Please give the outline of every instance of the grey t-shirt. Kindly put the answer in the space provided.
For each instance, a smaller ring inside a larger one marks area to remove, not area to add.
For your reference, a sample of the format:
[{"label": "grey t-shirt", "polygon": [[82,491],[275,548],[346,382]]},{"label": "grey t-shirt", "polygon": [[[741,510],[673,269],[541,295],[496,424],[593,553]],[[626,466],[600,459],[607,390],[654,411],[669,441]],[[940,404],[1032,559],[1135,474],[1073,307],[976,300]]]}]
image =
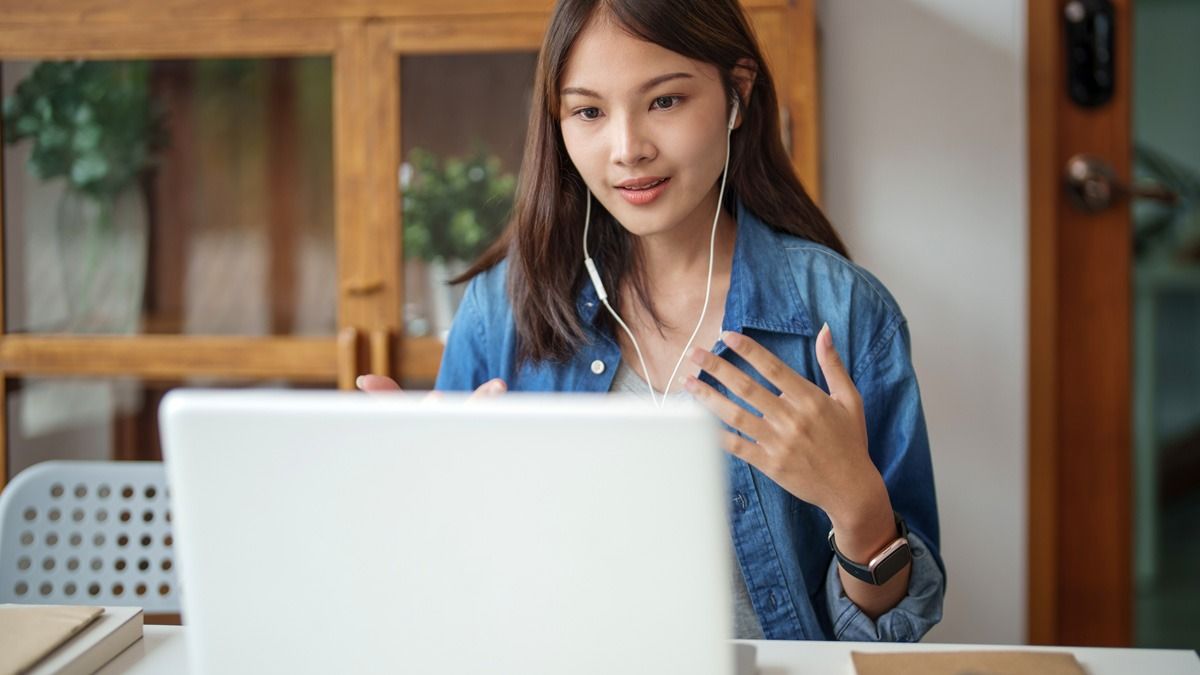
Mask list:
[{"label": "grey t-shirt", "polygon": [[[764,639],[761,626],[751,603],[747,587],[731,541],[729,551],[731,560],[733,601],[734,639]],[[649,401],[649,387],[639,375],[622,360],[615,375],[610,391],[614,393],[633,394]],[[691,397],[687,391],[682,390],[674,391],[668,396],[673,399]]]}]

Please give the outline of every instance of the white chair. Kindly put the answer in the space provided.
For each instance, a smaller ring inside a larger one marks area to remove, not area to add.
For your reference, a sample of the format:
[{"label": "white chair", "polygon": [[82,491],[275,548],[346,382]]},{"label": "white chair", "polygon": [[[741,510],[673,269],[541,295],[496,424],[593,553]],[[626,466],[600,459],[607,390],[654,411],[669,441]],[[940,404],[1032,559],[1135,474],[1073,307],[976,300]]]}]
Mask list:
[{"label": "white chair", "polygon": [[0,495],[0,602],[31,604],[63,604],[140,606],[147,614],[179,614],[181,596],[176,582],[169,498],[163,464],[157,462],[51,461],[32,466],[15,477]]}]

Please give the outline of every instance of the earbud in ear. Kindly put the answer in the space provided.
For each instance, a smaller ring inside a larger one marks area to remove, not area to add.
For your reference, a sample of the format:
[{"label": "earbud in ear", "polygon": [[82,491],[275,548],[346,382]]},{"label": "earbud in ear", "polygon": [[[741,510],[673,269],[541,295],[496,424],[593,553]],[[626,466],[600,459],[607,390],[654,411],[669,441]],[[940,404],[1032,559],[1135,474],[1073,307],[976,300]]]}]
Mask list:
[{"label": "earbud in ear", "polygon": [[736,95],[732,97],[732,103],[733,103],[730,116],[728,123],[728,129],[733,131],[738,113],[740,108],[739,99]]}]

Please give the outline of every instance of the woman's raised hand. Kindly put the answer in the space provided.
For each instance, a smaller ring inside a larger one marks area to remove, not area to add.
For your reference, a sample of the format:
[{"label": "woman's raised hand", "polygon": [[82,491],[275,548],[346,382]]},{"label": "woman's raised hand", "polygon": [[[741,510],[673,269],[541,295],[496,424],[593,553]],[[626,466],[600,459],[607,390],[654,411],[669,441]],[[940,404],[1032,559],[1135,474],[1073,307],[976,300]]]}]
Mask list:
[{"label": "woman's raised hand", "polygon": [[833,517],[856,510],[853,496],[860,495],[866,486],[882,487],[882,480],[868,454],[865,418],[861,398],[833,345],[828,326],[824,326],[817,339],[817,358],[831,390],[828,395],[761,345],[745,335],[730,333],[723,336],[725,344],[754,368],[781,393],[776,395],[721,357],[701,349],[692,350],[691,359],[728,388],[730,392],[762,414],[756,415],[695,377],[689,377],[685,387],[723,421],[746,437],[723,431],[723,445],[727,451],[747,461],[797,497],[820,507]]}]

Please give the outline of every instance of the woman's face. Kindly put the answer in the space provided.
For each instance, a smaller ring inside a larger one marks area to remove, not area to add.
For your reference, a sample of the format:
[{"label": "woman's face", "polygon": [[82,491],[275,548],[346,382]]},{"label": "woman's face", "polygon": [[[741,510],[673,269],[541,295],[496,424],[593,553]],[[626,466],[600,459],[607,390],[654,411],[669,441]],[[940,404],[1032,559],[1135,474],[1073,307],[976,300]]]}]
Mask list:
[{"label": "woman's face", "polygon": [[668,232],[681,224],[693,226],[712,221],[717,203],[718,182],[725,160],[727,127],[731,104],[716,66],[694,61],[660,46],[632,37],[601,13],[584,28],[571,49],[560,83],[562,136],[570,158],[598,201],[628,230],[640,237]]}]

